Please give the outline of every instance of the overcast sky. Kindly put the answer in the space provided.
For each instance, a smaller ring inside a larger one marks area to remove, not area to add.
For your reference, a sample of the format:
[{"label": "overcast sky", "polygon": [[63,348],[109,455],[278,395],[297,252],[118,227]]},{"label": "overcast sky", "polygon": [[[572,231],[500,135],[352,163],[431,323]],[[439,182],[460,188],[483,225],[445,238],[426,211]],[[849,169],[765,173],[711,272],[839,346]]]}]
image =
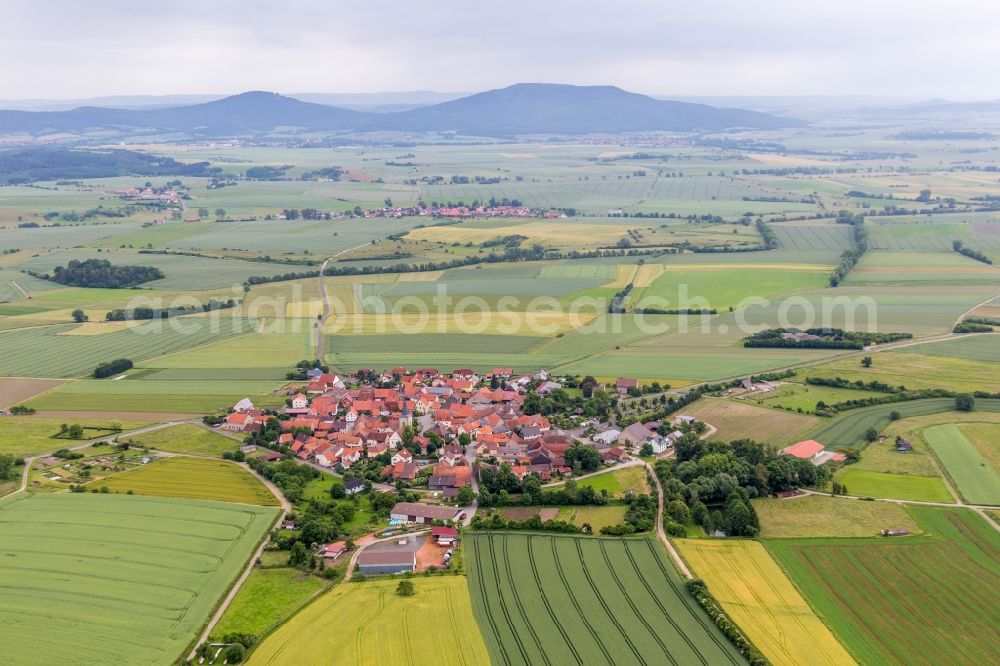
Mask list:
[{"label": "overcast sky", "polygon": [[4,0],[0,37],[0,98],[73,98],[125,94],[226,93],[257,89],[281,92],[476,91],[525,81],[615,85],[650,94],[703,95],[855,94],[990,99],[1000,97],[1000,3],[995,0],[686,0],[501,0],[493,3],[474,0],[176,0],[148,3],[120,0]]}]

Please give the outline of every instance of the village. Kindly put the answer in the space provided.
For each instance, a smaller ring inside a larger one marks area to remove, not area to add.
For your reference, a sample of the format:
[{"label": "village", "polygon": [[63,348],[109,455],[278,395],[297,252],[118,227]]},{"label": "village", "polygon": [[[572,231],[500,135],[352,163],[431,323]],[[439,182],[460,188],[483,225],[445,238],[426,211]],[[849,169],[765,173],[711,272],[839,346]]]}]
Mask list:
[{"label": "village", "polygon": [[[342,497],[351,498],[365,493],[395,498],[384,519],[363,536],[312,544],[316,557],[330,567],[342,565],[348,552],[354,551],[346,575],[394,574],[444,570],[450,566],[461,528],[468,528],[476,518],[511,505],[510,492],[538,498],[540,491],[565,488],[568,482],[629,470],[645,478],[647,464],[672,455],[680,440],[708,436],[715,428],[682,413],[664,421],[642,422],[616,428],[615,405],[643,395],[637,379],[621,377],[612,384],[587,386],[587,399],[579,385],[596,379],[552,376],[546,371],[516,374],[512,368],[496,368],[483,375],[464,367],[445,373],[435,368],[408,369],[401,366],[382,372],[364,368],[344,378],[315,362],[303,361],[294,373],[303,379],[289,385],[284,409],[262,410],[243,398],[215,425],[231,435],[246,438],[240,454],[269,464],[289,459],[320,472],[320,478],[342,478]],[[818,466],[828,461],[843,462],[843,455],[825,451],[822,445],[808,439],[779,452]],[[611,498],[606,491],[586,494],[585,504],[631,501],[631,496]],[[285,536],[297,537],[295,517],[290,514],[282,523]],[[557,509],[542,509],[538,514],[550,520],[559,515]],[[561,409],[568,396],[575,398],[570,409]],[[645,479],[639,487],[652,491]],[[522,509],[508,509],[512,516]]]}]

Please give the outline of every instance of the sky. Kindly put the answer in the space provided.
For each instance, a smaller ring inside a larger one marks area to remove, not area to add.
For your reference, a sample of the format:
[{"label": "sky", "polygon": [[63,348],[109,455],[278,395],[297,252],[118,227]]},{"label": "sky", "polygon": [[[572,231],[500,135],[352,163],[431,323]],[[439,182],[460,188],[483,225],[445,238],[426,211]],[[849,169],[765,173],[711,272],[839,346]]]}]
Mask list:
[{"label": "sky", "polygon": [[505,0],[487,3],[470,0],[275,0],[173,0],[163,3],[138,3],[131,0],[5,0],[0,35],[0,97],[62,99],[126,94],[235,93],[247,90],[338,93],[423,90],[478,91],[523,82],[610,84],[646,94],[695,96],[848,94],[986,99],[1000,98],[1000,3],[993,0],[657,0]]}]

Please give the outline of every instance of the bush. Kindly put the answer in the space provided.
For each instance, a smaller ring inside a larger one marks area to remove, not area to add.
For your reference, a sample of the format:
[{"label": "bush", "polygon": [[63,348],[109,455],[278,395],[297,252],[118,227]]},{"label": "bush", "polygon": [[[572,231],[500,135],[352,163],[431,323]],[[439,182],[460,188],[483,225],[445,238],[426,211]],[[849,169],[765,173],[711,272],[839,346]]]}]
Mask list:
[{"label": "bush", "polygon": [[246,649],[241,643],[234,643],[225,649],[223,655],[226,664],[237,664],[242,662],[246,655]]},{"label": "bush", "polygon": [[396,589],[396,593],[397,595],[406,597],[415,595],[415,588],[413,583],[407,580],[404,580],[399,582]]},{"label": "bush", "polygon": [[132,368],[134,364],[130,359],[123,358],[100,364],[96,367],[93,373],[94,377],[99,379],[108,377],[122,373]]},{"label": "bush", "polygon": [[960,411],[968,412],[974,410],[975,402],[974,396],[970,394],[965,393],[963,394],[959,394],[955,396],[955,410]]}]

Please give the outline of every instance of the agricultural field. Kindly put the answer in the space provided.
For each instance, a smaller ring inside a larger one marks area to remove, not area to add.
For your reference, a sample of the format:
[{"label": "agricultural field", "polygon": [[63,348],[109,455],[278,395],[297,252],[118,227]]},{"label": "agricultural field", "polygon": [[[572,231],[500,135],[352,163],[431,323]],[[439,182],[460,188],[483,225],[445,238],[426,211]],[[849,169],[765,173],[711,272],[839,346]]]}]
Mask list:
[{"label": "agricultural field", "polygon": [[753,506],[761,523],[760,538],[845,537],[864,537],[877,535],[882,529],[906,529],[912,534],[920,533],[920,529],[903,507],[894,503],[860,501],[848,498],[819,495],[807,495],[788,499],[776,499],[766,498],[753,500]]},{"label": "agricultural field", "polygon": [[35,379],[25,378],[0,378],[0,409],[5,409],[24,401],[34,396],[59,386],[63,383],[58,380]]},{"label": "agricultural field", "polygon": [[473,616],[465,577],[456,576],[413,578],[415,594],[409,598],[395,594],[398,581],[390,580],[341,584],[319,597],[268,636],[251,654],[247,662],[251,665],[313,663],[320,654],[326,663],[439,665],[486,664],[490,659]]},{"label": "agricultural field", "polygon": [[[72,440],[57,436],[63,423],[77,423],[84,427],[84,436],[88,438],[103,437],[115,434],[111,420],[86,418],[70,420],[37,416],[8,416],[0,416],[0,452],[21,457],[44,453],[83,443],[87,440]],[[123,431],[135,430],[151,424],[145,421],[120,420]]]},{"label": "agricultural field", "polygon": [[152,431],[133,437],[126,437],[122,440],[130,442],[131,446],[196,456],[220,457],[226,451],[232,452],[238,448],[240,441],[215,433],[195,424],[182,424],[175,426]]},{"label": "agricultural field", "polygon": [[907,508],[928,535],[892,538],[842,539],[773,539],[764,541],[767,548],[828,627],[859,663],[954,664],[975,665],[992,662],[1000,635],[1000,621],[995,610],[1000,604],[1000,534],[989,526],[981,516],[969,510],[911,506]]},{"label": "agricultural field", "polygon": [[[0,500],[0,554],[5,562],[0,574],[0,638],[7,660],[23,665],[117,663],[169,664],[179,660],[236,576],[241,571],[278,514],[275,508],[201,501],[106,494],[20,494]],[[113,564],[108,566],[110,552],[115,553]],[[61,546],[72,542],[71,550]]]},{"label": "agricultural field", "polygon": [[696,540],[682,539],[675,541],[695,576],[702,579],[723,608],[771,663],[777,666],[807,664],[838,666],[856,663],[820,619],[760,542],[745,540]]},{"label": "agricultural field", "polygon": [[820,422],[819,417],[781,410],[758,407],[745,401],[720,398],[704,397],[683,409],[684,414],[693,416],[698,420],[716,427],[718,431],[709,437],[714,440],[729,441],[740,439],[750,439],[774,445],[796,442],[807,431],[817,426]]},{"label": "agricultural field", "polygon": [[464,538],[473,608],[493,664],[566,663],[619,663],[620,659],[648,663],[679,663],[736,664],[745,663],[684,588],[659,544],[651,539],[615,539],[509,533],[471,533]]},{"label": "agricultural field", "polygon": [[213,630],[213,635],[222,636],[232,633],[247,633],[260,637],[276,626],[328,586],[328,582],[317,576],[306,574],[294,568],[255,568]]},{"label": "agricultural field", "polygon": [[740,400],[754,404],[774,408],[781,408],[795,411],[800,410],[810,413],[814,412],[819,401],[829,405],[852,400],[883,396],[884,394],[876,392],[804,384],[786,383],[776,387],[773,391],[746,393],[741,396]]},{"label": "agricultural field", "polygon": [[[903,418],[930,415],[953,411],[955,401],[951,398],[929,398],[924,399],[879,405],[851,410],[842,413],[830,419],[809,433],[810,438],[815,439],[831,449],[838,449],[863,446],[865,442],[864,436],[869,427],[881,432],[891,422],[890,415],[895,410]],[[977,399],[975,410],[985,412],[1000,412],[1000,400],[990,399]]]},{"label": "agricultural field", "polygon": [[1000,505],[1000,475],[997,464],[1000,460],[1000,424],[970,424],[937,425],[924,430],[922,435],[943,466],[945,472],[964,501],[971,504]]},{"label": "agricultural field", "polygon": [[249,472],[232,462],[202,458],[179,456],[155,461],[135,469],[92,483],[94,487],[107,486],[111,492],[168,497],[203,499],[269,506],[276,506],[279,502],[264,485]]}]

